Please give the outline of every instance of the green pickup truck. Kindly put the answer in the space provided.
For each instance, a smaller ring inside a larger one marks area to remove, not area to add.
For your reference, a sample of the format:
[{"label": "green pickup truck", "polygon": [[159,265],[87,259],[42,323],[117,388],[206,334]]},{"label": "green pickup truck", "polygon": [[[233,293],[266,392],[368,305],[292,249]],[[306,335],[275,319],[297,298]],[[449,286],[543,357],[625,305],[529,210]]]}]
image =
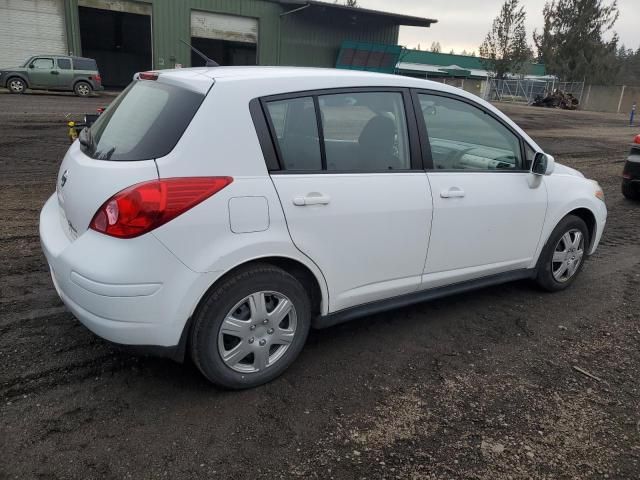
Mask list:
[{"label": "green pickup truck", "polygon": [[101,80],[96,61],[89,58],[72,56],[50,55],[39,55],[29,58],[21,67],[9,68],[0,68],[0,87],[8,88],[13,93],[19,94],[24,93],[26,89],[41,90],[73,91],[76,95],[85,97],[96,91],[103,90]]}]

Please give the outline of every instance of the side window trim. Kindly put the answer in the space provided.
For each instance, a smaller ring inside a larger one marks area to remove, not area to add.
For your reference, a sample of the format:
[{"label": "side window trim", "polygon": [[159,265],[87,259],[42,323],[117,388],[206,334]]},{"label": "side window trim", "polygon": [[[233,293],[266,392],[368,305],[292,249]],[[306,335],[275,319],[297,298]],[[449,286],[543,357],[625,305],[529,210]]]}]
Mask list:
[{"label": "side window trim", "polygon": [[[456,172],[479,173],[483,172],[502,173],[521,173],[530,171],[525,168],[526,157],[525,142],[521,135],[510,126],[492,112],[483,107],[483,106],[463,97],[450,93],[427,89],[418,89],[412,88],[411,93],[418,122],[420,138],[420,143],[423,149],[423,159],[425,166],[425,170],[432,172],[440,172],[445,173]],[[518,141],[520,154],[521,168],[513,169],[483,170],[485,169],[455,170],[448,169],[442,170],[436,170],[433,161],[428,131],[424,117],[421,112],[419,97],[420,94],[444,97],[454,100],[460,101],[478,109],[492,118],[514,135]]]},{"label": "side window trim", "polygon": [[255,98],[250,101],[249,105],[250,115],[251,115],[268,171],[277,171],[281,169],[279,161],[280,156],[278,142],[274,141],[270,133],[273,128],[270,117],[263,108],[259,98]]},{"label": "side window trim", "polygon": [[[250,109],[269,172],[279,174],[338,174],[361,173],[402,173],[424,171],[419,130],[415,108],[411,98],[410,88],[405,87],[345,87],[293,92],[266,96],[250,100]],[[401,93],[409,143],[409,158],[411,168],[406,170],[372,171],[351,170],[333,171],[328,171],[326,165],[326,155],[324,141],[324,135],[318,97],[325,95],[356,93],[366,93],[373,92],[377,93],[392,92]],[[288,100],[309,97],[313,99],[321,152],[322,170],[288,170],[283,167],[282,153],[278,144],[275,128],[268,113],[266,104],[273,101]],[[262,119],[255,119],[254,114],[256,107],[251,107],[254,102],[258,103],[262,111]],[[267,144],[263,144],[265,127],[271,141]]]}]

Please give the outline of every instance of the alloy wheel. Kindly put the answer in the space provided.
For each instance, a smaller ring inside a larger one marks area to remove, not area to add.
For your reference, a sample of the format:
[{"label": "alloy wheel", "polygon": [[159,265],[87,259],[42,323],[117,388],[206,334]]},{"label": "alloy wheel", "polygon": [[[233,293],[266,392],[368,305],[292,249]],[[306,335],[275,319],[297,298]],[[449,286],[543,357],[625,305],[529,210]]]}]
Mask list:
[{"label": "alloy wheel", "polygon": [[218,351],[224,363],[232,370],[243,373],[254,373],[270,367],[280,360],[289,348],[296,334],[297,320],[296,310],[291,300],[281,293],[270,291],[260,291],[247,296],[235,305],[226,315],[220,327],[218,335]]},{"label": "alloy wheel", "polygon": [[577,271],[582,261],[584,254],[584,237],[581,231],[577,229],[571,229],[562,236],[557,243],[553,253],[551,270],[554,278],[557,282],[564,283],[573,277]]},{"label": "alloy wheel", "polygon": [[14,79],[9,82],[9,89],[16,93],[22,93],[24,90],[24,84],[22,81]]},{"label": "alloy wheel", "polygon": [[90,93],[90,87],[87,85],[83,83],[81,84],[79,84],[76,88],[78,94],[82,96],[88,96]]}]

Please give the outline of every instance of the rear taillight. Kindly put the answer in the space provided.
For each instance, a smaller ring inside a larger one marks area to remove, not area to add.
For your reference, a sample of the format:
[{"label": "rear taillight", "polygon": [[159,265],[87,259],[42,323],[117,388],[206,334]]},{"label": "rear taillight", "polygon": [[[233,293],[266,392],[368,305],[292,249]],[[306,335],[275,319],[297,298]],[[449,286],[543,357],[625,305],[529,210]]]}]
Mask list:
[{"label": "rear taillight", "polygon": [[159,76],[159,72],[150,71],[146,71],[148,72],[142,72],[138,74],[138,78],[141,80],[157,80]]},{"label": "rear taillight", "polygon": [[189,177],[185,178],[173,178],[150,181],[137,184],[120,191],[104,203],[95,214],[90,224],[90,229],[118,238],[133,238],[144,234],[166,223],[220,191],[233,181],[233,177]]},{"label": "rear taillight", "polygon": [[634,143],[636,144],[640,144],[640,134],[638,135],[634,138]]},{"label": "rear taillight", "polygon": [[101,76],[100,74],[96,74],[94,77],[94,79],[97,83],[101,83]]}]

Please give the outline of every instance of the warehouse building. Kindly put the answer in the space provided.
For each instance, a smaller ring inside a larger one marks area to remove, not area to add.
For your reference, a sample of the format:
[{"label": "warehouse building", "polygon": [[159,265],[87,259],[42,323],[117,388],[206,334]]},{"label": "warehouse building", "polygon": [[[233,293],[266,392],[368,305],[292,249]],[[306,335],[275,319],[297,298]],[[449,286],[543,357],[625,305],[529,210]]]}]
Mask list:
[{"label": "warehouse building", "polygon": [[334,67],[342,41],[374,42],[386,44],[397,44],[400,25],[428,27],[436,20],[350,7],[335,3],[303,0],[0,0],[0,66],[20,65],[33,54],[72,54],[96,58],[106,87],[127,85],[135,71],[202,65],[203,61],[182,41],[190,43],[222,65],[289,65]]}]

